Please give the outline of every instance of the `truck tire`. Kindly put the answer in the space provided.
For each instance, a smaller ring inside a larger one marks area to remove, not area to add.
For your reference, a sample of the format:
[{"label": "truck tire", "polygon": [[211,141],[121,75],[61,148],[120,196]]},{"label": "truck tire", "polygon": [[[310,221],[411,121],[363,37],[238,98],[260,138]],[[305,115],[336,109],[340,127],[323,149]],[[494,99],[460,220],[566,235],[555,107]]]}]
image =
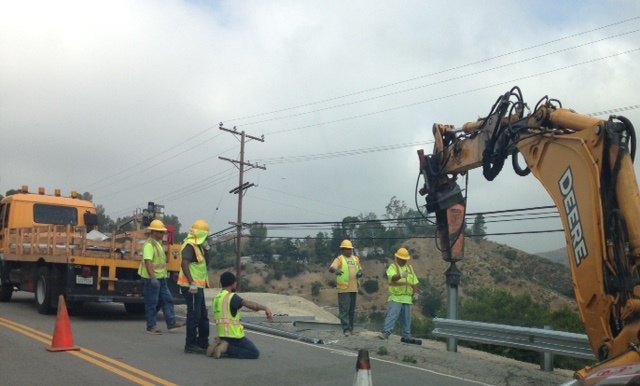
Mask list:
[{"label": "truck tire", "polygon": [[4,268],[4,263],[0,263],[0,302],[8,302],[11,300],[13,292],[13,287],[10,283],[5,283],[3,279],[4,272],[5,266]]},{"label": "truck tire", "polygon": [[51,300],[52,284],[50,278],[50,271],[48,267],[44,266],[39,268],[37,275],[36,282],[35,298],[36,302],[36,308],[40,314],[52,314],[54,309],[51,305]]},{"label": "truck tire", "polygon": [[11,300],[13,292],[13,286],[2,283],[2,281],[0,278],[0,302],[8,302]]},{"label": "truck tire", "polygon": [[143,303],[124,303],[125,310],[126,310],[128,314],[133,315],[144,315],[145,311],[145,304]]}]

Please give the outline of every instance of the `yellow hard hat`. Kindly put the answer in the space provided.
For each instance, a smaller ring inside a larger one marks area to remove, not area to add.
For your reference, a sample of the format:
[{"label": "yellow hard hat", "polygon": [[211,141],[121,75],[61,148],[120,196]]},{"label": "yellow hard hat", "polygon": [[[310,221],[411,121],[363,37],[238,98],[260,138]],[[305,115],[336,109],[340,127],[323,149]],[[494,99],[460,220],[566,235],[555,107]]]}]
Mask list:
[{"label": "yellow hard hat", "polygon": [[408,250],[405,248],[401,248],[396,252],[395,257],[396,257],[403,260],[409,260],[410,258],[410,256]]},{"label": "yellow hard hat", "polygon": [[209,224],[206,221],[202,220],[198,220],[192,225],[192,229],[200,230],[202,231],[209,232],[210,230]]},{"label": "yellow hard hat", "polygon": [[353,249],[353,246],[350,240],[343,240],[340,245],[340,248],[343,249]]},{"label": "yellow hard hat", "polygon": [[165,232],[168,230],[167,229],[161,220],[156,219],[151,222],[149,227],[148,228],[149,231],[152,231]]}]

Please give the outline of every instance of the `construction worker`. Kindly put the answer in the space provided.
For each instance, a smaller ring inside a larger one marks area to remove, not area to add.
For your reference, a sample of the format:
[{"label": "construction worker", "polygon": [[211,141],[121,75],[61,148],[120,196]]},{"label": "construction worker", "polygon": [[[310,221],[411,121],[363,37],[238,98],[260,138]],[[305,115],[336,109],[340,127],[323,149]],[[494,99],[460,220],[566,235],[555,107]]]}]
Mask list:
[{"label": "construction worker", "polygon": [[362,275],[362,271],[359,258],[356,256],[352,256],[353,252],[353,246],[350,240],[343,240],[340,246],[342,253],[340,256],[336,257],[329,268],[329,272],[337,274],[338,309],[339,311],[339,316],[344,335],[347,336],[354,335],[353,330],[354,326],[356,303],[356,298],[359,288]]},{"label": "construction worker", "polygon": [[168,276],[167,267],[167,260],[165,252],[161,243],[167,230],[162,221],[157,219],[152,221],[147,229],[149,236],[143,247],[143,258],[139,267],[138,272],[142,279],[144,286],[143,293],[145,304],[146,332],[153,335],[160,335],[163,333],[157,327],[157,312],[161,308],[163,312],[168,331],[174,331],[184,326],[184,323],[180,323],[176,321],[172,296],[168,288],[166,280]]},{"label": "construction worker", "polygon": [[205,354],[209,343],[209,322],[205,300],[204,290],[209,284],[206,254],[209,248],[207,241],[210,229],[208,223],[203,220],[197,220],[192,226],[188,235],[184,240],[181,251],[181,268],[178,279],[178,283],[181,287],[181,292],[185,300],[187,308],[185,353]]},{"label": "construction worker", "polygon": [[268,321],[273,322],[271,309],[263,305],[243,299],[235,293],[237,288],[237,281],[236,277],[233,273],[226,271],[220,277],[220,282],[222,290],[216,297],[213,302],[213,313],[218,332],[218,338],[207,348],[207,356],[218,359],[224,354],[231,358],[248,359],[258,359],[260,354],[254,343],[245,336],[244,328],[240,321],[241,319],[241,314],[240,310],[243,306],[254,311],[264,310]]},{"label": "construction worker", "polygon": [[395,255],[395,263],[391,264],[387,270],[387,275],[389,286],[389,306],[382,332],[377,336],[381,339],[385,340],[389,338],[399,317],[401,318],[402,336],[402,341],[412,341],[411,336],[411,322],[413,297],[417,292],[418,279],[412,267],[407,263],[410,259],[410,255],[407,249],[403,247],[398,249]]}]

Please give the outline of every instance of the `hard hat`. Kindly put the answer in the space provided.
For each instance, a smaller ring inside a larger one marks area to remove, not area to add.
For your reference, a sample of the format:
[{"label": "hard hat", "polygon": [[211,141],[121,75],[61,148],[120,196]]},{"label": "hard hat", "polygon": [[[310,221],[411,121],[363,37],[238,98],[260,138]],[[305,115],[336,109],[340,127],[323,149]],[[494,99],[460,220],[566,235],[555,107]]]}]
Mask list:
[{"label": "hard hat", "polygon": [[148,226],[148,230],[152,231],[165,232],[167,231],[167,229],[161,220],[156,219],[151,222],[149,228]]},{"label": "hard hat", "polygon": [[192,225],[192,229],[200,230],[202,231],[209,232],[210,230],[210,228],[207,222],[203,220],[198,220]]},{"label": "hard hat", "polygon": [[353,249],[353,246],[350,240],[343,240],[340,245],[340,248],[343,249]]},{"label": "hard hat", "polygon": [[396,252],[395,257],[396,257],[403,260],[409,260],[410,258],[410,256],[408,250],[405,248],[401,248]]}]

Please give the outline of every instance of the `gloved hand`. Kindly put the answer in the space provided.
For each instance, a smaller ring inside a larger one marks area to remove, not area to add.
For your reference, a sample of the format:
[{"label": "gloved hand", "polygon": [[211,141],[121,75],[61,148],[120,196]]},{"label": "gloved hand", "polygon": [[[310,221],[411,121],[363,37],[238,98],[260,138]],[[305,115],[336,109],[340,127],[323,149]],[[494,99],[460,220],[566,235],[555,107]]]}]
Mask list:
[{"label": "gloved hand", "polygon": [[402,272],[400,276],[402,277],[400,278],[407,278],[408,276],[408,271],[403,271],[405,272]]},{"label": "gloved hand", "polygon": [[361,271],[357,273],[356,276],[357,278],[361,278],[363,275]]},{"label": "gloved hand", "polygon": [[151,286],[155,288],[159,288],[160,284],[157,278],[151,278],[150,280]]},{"label": "gloved hand", "polygon": [[198,287],[196,283],[195,282],[191,282],[189,288],[189,293],[192,294],[196,294],[198,291]]},{"label": "gloved hand", "polygon": [[337,269],[333,272],[338,276],[342,275],[342,271],[339,269]]}]

